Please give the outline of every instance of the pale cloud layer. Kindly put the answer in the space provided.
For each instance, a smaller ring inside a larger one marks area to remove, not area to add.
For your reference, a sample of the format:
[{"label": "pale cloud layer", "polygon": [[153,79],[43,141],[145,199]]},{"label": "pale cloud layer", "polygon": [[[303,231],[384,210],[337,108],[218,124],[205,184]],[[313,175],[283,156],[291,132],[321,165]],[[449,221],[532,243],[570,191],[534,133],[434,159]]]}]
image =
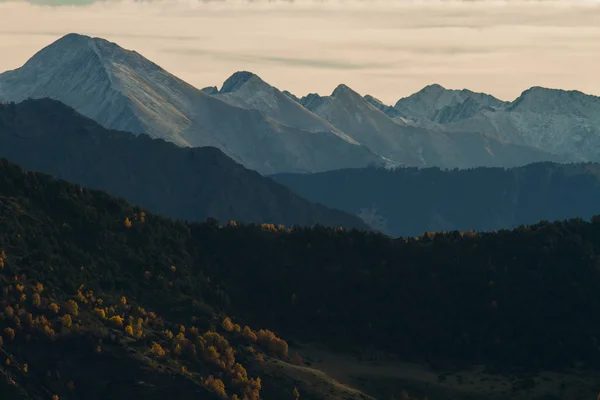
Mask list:
[{"label": "pale cloud layer", "polygon": [[371,94],[389,103],[418,90],[428,84],[437,83],[449,88],[467,88],[490,93],[507,100],[513,99],[525,89],[534,85],[577,90],[600,95],[600,3],[592,0],[478,0],[451,1],[443,0],[300,0],[292,1],[186,0],[127,1],[59,0],[0,1],[0,71],[17,68],[38,50],[67,33],[73,32],[106,38],[126,48],[135,50],[197,87],[218,85],[236,70],[250,70],[277,87],[302,95],[312,91],[328,95],[342,81],[362,94]]}]

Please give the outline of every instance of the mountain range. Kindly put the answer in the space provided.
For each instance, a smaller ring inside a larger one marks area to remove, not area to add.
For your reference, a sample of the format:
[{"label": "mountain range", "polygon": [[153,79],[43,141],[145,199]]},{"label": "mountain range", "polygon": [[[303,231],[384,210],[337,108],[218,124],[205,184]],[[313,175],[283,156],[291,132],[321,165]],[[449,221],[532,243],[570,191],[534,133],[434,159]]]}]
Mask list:
[{"label": "mountain range", "polygon": [[283,124],[256,111],[233,106],[191,86],[135,52],[126,50],[105,40],[70,33],[37,53],[21,68],[0,74],[0,100],[19,102],[28,98],[53,98],[68,105],[107,128],[146,134],[188,147],[211,146],[219,148],[232,158],[247,167],[262,173],[316,171],[383,163],[382,159],[365,147],[326,129],[309,131]]},{"label": "mountain range", "polygon": [[600,161],[600,97],[585,94],[581,92],[535,87],[525,90],[518,98],[511,102],[500,101],[492,96],[467,90],[448,90],[439,85],[430,85],[421,91],[406,98],[401,99],[392,107],[383,105],[384,111],[390,116],[397,119],[399,113],[414,124],[435,127],[451,134],[457,132],[478,132],[494,138],[520,145],[529,146],[558,155],[572,161]]},{"label": "mountain range", "polygon": [[242,165],[264,174],[312,172],[371,166],[395,167],[400,166],[467,168],[482,166],[514,167],[534,162],[594,161],[600,159],[595,153],[595,140],[600,140],[598,98],[577,93],[535,88],[530,89],[513,102],[504,102],[489,95],[467,91],[447,90],[438,85],[431,85],[389,107],[372,96],[361,96],[346,85],[339,85],[330,96],[311,95],[300,97],[273,87],[256,75],[246,71],[236,72],[218,88],[214,86],[200,90],[179,79],[134,51],[129,51],[103,39],[74,34],[69,34],[41,50],[20,68],[0,74],[0,100],[17,102],[30,98],[48,97],[61,101],[107,128],[147,134],[186,147],[214,146]]},{"label": "mountain range", "polygon": [[589,218],[596,213],[600,204],[600,164],[586,163],[570,164],[537,163],[509,169],[486,167],[463,170],[441,170],[437,168],[402,168],[391,170],[373,168],[340,170],[311,174],[281,174],[272,176],[275,180],[287,186],[306,199],[359,216],[372,227],[395,237],[417,236],[426,231],[433,232],[461,230],[490,231],[510,229],[544,220],[552,221],[578,217]]},{"label": "mountain range", "polygon": [[180,147],[160,139],[107,129],[56,100],[42,99],[13,104],[0,105],[0,155],[29,169],[40,171],[89,187],[105,190],[152,211],[169,217],[194,221],[202,221],[209,217],[216,218],[224,223],[230,220],[258,223],[293,225],[320,225],[349,228],[370,229],[357,217],[308,202],[285,187],[233,161],[215,147],[192,148]]}]

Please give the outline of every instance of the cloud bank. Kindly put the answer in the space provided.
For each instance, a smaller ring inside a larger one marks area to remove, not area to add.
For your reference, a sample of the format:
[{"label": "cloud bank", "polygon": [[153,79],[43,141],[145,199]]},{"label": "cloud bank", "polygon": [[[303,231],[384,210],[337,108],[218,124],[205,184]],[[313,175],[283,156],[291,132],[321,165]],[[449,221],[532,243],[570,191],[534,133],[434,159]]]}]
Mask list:
[{"label": "cloud bank", "polygon": [[253,0],[156,0],[152,1],[108,0],[30,0],[0,1],[0,71],[17,68],[41,48],[67,33],[73,32],[106,38],[130,49],[134,49],[183,79],[199,87],[219,85],[236,70],[251,70],[276,86],[303,95],[309,92],[330,93],[341,81],[363,94],[371,94],[389,103],[435,82],[447,87],[488,92],[509,101],[525,89],[535,85],[577,90],[600,95],[600,81],[596,78],[600,61],[600,2],[589,0],[308,0],[285,1]]}]

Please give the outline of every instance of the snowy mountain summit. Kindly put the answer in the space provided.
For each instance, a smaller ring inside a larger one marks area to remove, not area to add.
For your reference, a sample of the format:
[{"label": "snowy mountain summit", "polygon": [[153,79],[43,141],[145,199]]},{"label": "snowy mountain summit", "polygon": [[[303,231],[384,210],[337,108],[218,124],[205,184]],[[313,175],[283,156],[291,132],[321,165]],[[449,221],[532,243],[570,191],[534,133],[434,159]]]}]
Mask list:
[{"label": "snowy mountain summit", "polygon": [[338,85],[329,96],[310,94],[301,98],[271,85],[252,72],[240,71],[231,75],[220,87],[212,86],[199,90],[161,68],[141,55],[103,39],[70,33],[41,50],[20,68],[0,74],[0,101],[21,101],[28,98],[50,98],[58,100],[108,128],[146,134],[185,147],[215,146],[241,164],[265,174],[288,172],[312,172],[377,165],[394,166],[402,165],[465,168],[480,166],[517,166],[539,161],[600,160],[600,98],[573,91],[564,91],[532,87],[513,102],[505,102],[487,94],[465,90],[451,90],[434,83],[392,105],[387,105],[372,96],[363,96],[344,84]]},{"label": "snowy mountain summit", "polygon": [[[249,73],[236,74],[226,85],[223,99],[207,90],[199,90],[176,77],[134,51],[130,51],[103,39],[70,33],[43,49],[32,57],[22,68],[0,74],[0,94],[4,100],[18,102],[28,98],[52,98],[60,101],[109,128],[145,134],[172,142],[180,146],[215,146],[235,160],[262,173],[323,171],[323,170],[380,164],[384,161],[365,147],[348,139],[317,117],[312,115],[287,96],[270,90],[259,78]],[[305,112],[306,118],[294,117],[306,123],[290,124],[273,119],[266,111],[271,110],[286,116],[289,102],[297,113]],[[241,100],[236,101],[234,94],[243,97],[244,90],[254,94],[245,98],[255,103],[246,108]],[[251,108],[258,106],[265,109],[264,114]]]}]

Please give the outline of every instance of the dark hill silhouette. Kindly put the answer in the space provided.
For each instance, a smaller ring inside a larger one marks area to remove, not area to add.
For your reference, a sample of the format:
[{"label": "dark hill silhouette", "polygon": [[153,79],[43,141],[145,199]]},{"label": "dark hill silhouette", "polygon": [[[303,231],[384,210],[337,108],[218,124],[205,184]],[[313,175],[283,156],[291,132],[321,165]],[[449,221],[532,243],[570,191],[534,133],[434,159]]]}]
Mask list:
[{"label": "dark hill silhouette", "polygon": [[600,164],[571,164],[537,163],[510,169],[483,167],[465,170],[441,170],[437,168],[420,169],[412,168],[389,170],[373,168],[340,170],[314,174],[284,174],[272,176],[275,180],[289,187],[304,198],[363,217],[371,226],[394,236],[415,236],[427,231],[477,230],[482,231],[509,229],[543,220],[559,220],[576,217],[589,218],[600,211]]},{"label": "dark hill silhouette", "polygon": [[170,217],[191,220],[202,220],[211,217],[224,221],[231,220],[261,223],[339,226],[364,229],[369,229],[359,218],[306,201],[287,188],[235,162],[214,147],[181,148],[159,139],[106,129],[58,101],[43,99],[25,101],[19,104],[0,104],[0,155],[29,169],[40,171],[87,186],[104,190],[153,211]]},{"label": "dark hill silhouette", "polygon": [[[345,352],[373,349],[407,360],[424,360],[436,369],[448,362],[455,367],[477,365],[510,373],[512,384],[502,392],[494,392],[490,382],[489,396],[444,396],[439,399],[535,399],[527,387],[537,387],[534,372],[543,369],[576,371],[581,392],[566,399],[587,399],[598,381],[588,377],[599,368],[600,311],[600,216],[587,223],[580,219],[522,227],[516,230],[477,234],[455,232],[396,240],[373,232],[318,227],[286,229],[270,226],[176,222],[154,215],[111,196],[26,170],[0,159],[0,288],[2,338],[0,376],[0,390],[10,398],[50,399],[56,394],[61,398],[112,399],[213,398],[211,392],[256,399],[258,390],[265,399],[290,399],[296,385],[305,399],[330,399],[328,387],[316,387],[294,375],[276,377],[273,371],[289,371],[293,355],[278,335],[292,343],[316,343]],[[336,398],[362,398],[356,393]],[[247,324],[258,337],[242,329]]]}]

